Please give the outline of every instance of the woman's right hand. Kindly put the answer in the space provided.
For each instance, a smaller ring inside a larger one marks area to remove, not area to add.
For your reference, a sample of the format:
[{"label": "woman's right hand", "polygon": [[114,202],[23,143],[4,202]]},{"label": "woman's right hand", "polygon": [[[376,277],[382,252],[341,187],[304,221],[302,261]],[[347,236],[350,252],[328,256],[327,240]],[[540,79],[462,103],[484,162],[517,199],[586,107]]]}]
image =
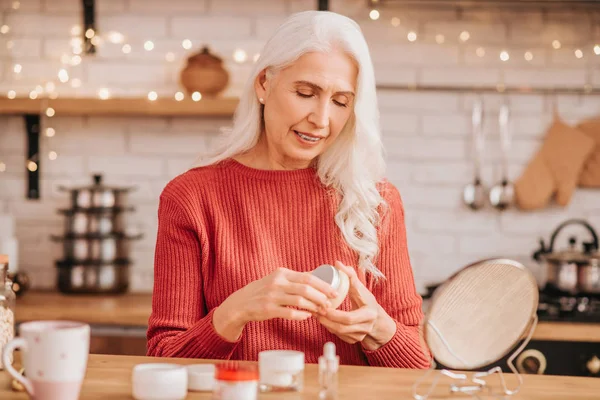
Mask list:
[{"label": "woman's right hand", "polygon": [[251,321],[262,321],[275,318],[282,318],[292,320],[305,320],[309,318],[315,313],[320,313],[330,306],[329,300],[336,297],[336,291],[325,282],[309,273],[303,273],[284,268],[280,268],[264,278],[254,281],[230,295],[213,313],[213,325],[218,334],[227,340],[232,342],[237,340],[241,334],[245,325]]}]

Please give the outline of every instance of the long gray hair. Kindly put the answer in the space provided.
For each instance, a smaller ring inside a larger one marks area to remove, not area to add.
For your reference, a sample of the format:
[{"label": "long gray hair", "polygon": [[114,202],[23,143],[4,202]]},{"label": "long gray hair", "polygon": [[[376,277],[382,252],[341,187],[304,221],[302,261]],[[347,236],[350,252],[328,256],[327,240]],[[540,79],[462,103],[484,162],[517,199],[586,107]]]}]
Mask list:
[{"label": "long gray hair", "polygon": [[384,202],[375,184],[383,179],[385,164],[380,131],[374,72],[372,62],[366,41],[357,23],[351,19],[336,13],[323,11],[306,11],[292,14],[277,30],[264,46],[241,95],[239,104],[236,110],[231,131],[223,134],[214,152],[201,159],[196,166],[209,165],[248,151],[256,145],[261,135],[262,118],[261,105],[257,98],[254,84],[257,77],[263,70],[268,70],[267,78],[288,66],[304,54],[310,52],[328,52],[338,47],[352,57],[359,67],[353,114],[336,140],[326,152],[319,156],[316,165],[319,178],[324,185],[335,189],[340,199],[335,221],[348,245],[359,254],[358,266],[376,277],[383,276],[374,263],[379,250],[377,235],[379,220],[378,207]]}]

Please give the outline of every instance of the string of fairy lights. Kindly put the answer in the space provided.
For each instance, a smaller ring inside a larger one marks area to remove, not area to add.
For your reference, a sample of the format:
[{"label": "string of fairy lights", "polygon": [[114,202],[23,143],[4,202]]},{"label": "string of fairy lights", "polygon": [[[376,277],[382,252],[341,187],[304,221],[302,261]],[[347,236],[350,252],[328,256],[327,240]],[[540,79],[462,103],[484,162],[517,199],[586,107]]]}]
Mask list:
[{"label": "string of fairy lights", "polygon": [[[202,44],[189,38],[182,38],[179,43],[180,47],[163,50],[151,39],[129,38],[119,31],[97,32],[90,28],[84,33],[80,24],[66,28],[70,34],[68,50],[60,56],[60,67],[56,72],[55,78],[43,81],[23,93],[18,93],[16,88],[10,88],[5,92],[8,99],[26,98],[40,100],[40,109],[42,136],[47,149],[45,157],[52,162],[58,158],[58,153],[53,147],[52,140],[58,133],[52,122],[56,112],[52,105],[52,100],[59,98],[59,92],[67,93],[70,89],[77,90],[85,87],[81,77],[81,69],[86,60],[83,35],[101,52],[105,50],[120,53],[125,57],[143,52],[150,53],[162,52],[163,62],[172,65]],[[477,57],[483,58],[495,51],[500,63],[507,63],[516,58],[521,57],[528,62],[532,62],[536,56],[534,49],[518,52],[509,48],[497,49],[475,44],[472,50]],[[367,16],[371,21],[390,25],[394,28],[402,28],[402,20],[395,11],[373,7],[367,10]],[[432,39],[439,45],[474,44],[478,38],[467,29],[463,29],[455,37],[438,31]],[[0,37],[6,38],[6,47],[10,54],[15,48],[15,41],[11,37],[11,27],[7,22],[6,16],[19,11],[21,4],[20,0],[9,1],[10,7],[4,10],[4,23],[0,27]],[[187,97],[196,102],[201,101],[203,93],[197,92],[189,94],[176,90],[169,95],[157,90],[149,90],[146,95],[148,101],[153,102],[161,98],[172,98],[178,101],[184,101]],[[572,48],[572,54],[577,60],[593,56],[600,56],[600,43],[588,43]],[[241,64],[256,62],[260,54],[250,54],[245,48],[237,47],[230,55],[234,63]],[[11,65],[12,81],[16,85],[25,72],[25,67],[17,60]],[[113,97],[114,90],[104,84],[94,89],[98,99],[107,100]],[[406,41],[411,43],[426,42],[419,35],[418,30],[406,29]],[[556,37],[547,45],[554,50],[564,49],[560,38]],[[37,170],[37,155],[27,161],[26,167],[31,171]],[[4,172],[8,169],[6,163],[0,159],[0,172]]]},{"label": "string of fairy lights", "polygon": [[[371,8],[368,13],[368,17],[373,21],[380,21],[383,23],[388,23],[393,27],[397,28],[401,26],[401,19],[395,13],[395,11],[384,11],[377,8]],[[600,39],[597,43],[588,43],[584,45],[573,47],[572,50],[573,56],[577,59],[582,59],[588,55],[600,56]],[[526,50],[519,54],[508,49],[504,48],[497,52],[498,59],[502,62],[508,62],[513,57],[521,57],[528,62],[532,62],[535,56],[533,50]],[[435,35],[435,42],[439,45],[443,45],[447,43],[451,43],[453,38],[458,43],[465,43],[474,41],[470,32],[466,29],[460,32],[456,38],[448,37],[440,32]],[[409,30],[406,34],[406,40],[412,43],[416,42],[420,39],[416,30]],[[488,50],[482,45],[474,48],[474,53],[477,57],[482,58],[488,54]],[[563,48],[563,44],[559,38],[554,38],[548,45],[555,50],[559,50]]]}]

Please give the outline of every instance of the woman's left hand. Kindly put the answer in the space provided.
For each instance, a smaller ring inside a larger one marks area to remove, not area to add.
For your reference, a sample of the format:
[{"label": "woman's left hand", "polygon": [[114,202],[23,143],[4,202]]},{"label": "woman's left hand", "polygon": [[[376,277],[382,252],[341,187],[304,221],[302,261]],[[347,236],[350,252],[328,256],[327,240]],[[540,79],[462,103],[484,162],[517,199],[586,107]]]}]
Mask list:
[{"label": "woman's left hand", "polygon": [[378,303],[375,297],[364,285],[358,277],[354,269],[345,265],[338,261],[335,266],[348,275],[350,284],[348,295],[352,305],[352,311],[345,311],[334,309],[329,309],[323,314],[314,314],[321,324],[325,326],[328,331],[334,334],[347,343],[354,344],[360,342],[366,350],[374,351],[391,340],[396,331],[396,323]]}]

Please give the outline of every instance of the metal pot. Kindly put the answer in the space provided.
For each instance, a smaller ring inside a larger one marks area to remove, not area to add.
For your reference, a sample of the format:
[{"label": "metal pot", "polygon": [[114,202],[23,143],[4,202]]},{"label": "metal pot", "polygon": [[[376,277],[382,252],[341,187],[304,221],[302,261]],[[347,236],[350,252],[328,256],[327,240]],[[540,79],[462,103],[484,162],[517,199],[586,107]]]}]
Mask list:
[{"label": "metal pot", "polygon": [[112,262],[128,258],[130,247],[130,240],[135,240],[141,238],[142,234],[135,236],[127,236],[119,234],[112,235],[90,236],[66,236],[62,237],[52,236],[53,240],[63,242],[65,259],[75,262],[89,262],[93,261]]},{"label": "metal pot", "polygon": [[[595,294],[600,293],[600,258],[598,236],[593,227],[584,220],[572,219],[564,222],[555,230],[551,236],[549,247],[547,249],[542,238],[540,242],[540,249],[533,254],[533,258],[545,265],[547,275],[546,284],[546,289],[556,290],[574,295],[582,293],[589,294]],[[576,249],[577,237],[569,237],[569,249],[562,251],[554,251],[556,237],[563,228],[574,223],[584,226],[590,233],[593,241],[581,243],[583,247],[580,251]]]},{"label": "metal pot", "polygon": [[74,264],[60,260],[57,264],[57,280],[59,290],[64,293],[122,293],[128,290],[129,283],[129,262],[126,261],[113,263],[98,263]]},{"label": "metal pot", "polygon": [[127,196],[127,192],[133,189],[132,187],[110,187],[102,184],[102,174],[95,174],[93,177],[93,185],[84,187],[72,188],[67,188],[63,186],[58,187],[61,190],[71,192],[71,209],[93,209],[118,208],[122,208],[126,207]]},{"label": "metal pot", "polygon": [[[80,209],[70,209],[66,210],[58,210],[61,214],[65,215],[65,233],[67,236],[86,235],[100,235],[119,234],[124,232],[124,215],[121,211],[126,211],[120,209],[114,209],[91,211]],[[133,210],[130,207],[127,211]]]}]

